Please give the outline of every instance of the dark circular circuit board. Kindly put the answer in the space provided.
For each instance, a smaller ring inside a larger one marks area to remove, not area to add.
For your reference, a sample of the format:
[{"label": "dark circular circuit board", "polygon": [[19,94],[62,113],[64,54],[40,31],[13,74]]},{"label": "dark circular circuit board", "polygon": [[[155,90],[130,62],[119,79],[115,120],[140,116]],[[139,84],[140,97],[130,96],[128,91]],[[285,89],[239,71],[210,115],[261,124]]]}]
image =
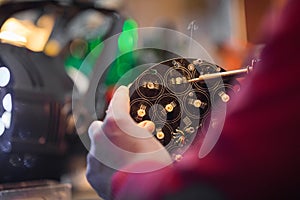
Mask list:
[{"label": "dark circular circuit board", "polygon": [[210,122],[210,114],[212,109],[218,110],[219,106],[228,102],[231,96],[239,90],[239,85],[237,81],[233,80],[227,80],[220,78],[207,81],[191,82],[190,80],[206,74],[210,74],[224,72],[225,70],[216,65],[200,59],[180,58],[164,61],[149,68],[141,74],[138,77],[130,86],[130,115],[137,123],[146,120],[150,120],[154,122],[156,127],[154,132],[152,133],[170,153],[174,160],[179,159],[184,152],[191,144],[197,134],[205,134],[205,123]]}]

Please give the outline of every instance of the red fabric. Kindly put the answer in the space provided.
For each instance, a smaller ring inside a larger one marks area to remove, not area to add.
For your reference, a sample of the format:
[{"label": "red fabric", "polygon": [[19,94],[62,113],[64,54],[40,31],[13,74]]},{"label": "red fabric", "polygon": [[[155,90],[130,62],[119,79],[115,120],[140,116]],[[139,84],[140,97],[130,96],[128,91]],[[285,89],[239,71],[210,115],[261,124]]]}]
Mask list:
[{"label": "red fabric", "polygon": [[287,6],[273,33],[268,38],[267,45],[262,54],[262,61],[245,83],[244,88],[238,96],[229,103],[226,120],[223,131],[218,142],[209,155],[202,159],[198,159],[198,151],[192,152],[177,164],[152,173],[142,174],[130,174],[119,172],[114,175],[112,185],[114,197],[122,199],[162,199],[167,194],[178,192],[197,182],[206,183],[221,192],[226,198],[233,199],[284,199],[295,198],[300,199],[300,80],[300,25],[300,1],[292,0]]}]

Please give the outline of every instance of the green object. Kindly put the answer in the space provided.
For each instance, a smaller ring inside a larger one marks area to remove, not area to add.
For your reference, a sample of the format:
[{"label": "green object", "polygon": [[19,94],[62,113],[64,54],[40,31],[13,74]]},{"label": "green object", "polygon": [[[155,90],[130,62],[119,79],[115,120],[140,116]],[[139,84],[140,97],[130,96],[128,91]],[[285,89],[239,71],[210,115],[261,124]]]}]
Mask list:
[{"label": "green object", "polygon": [[[92,40],[87,41],[88,45],[88,49],[85,55],[81,58],[71,55],[68,56],[65,61],[65,67],[66,69],[70,68],[74,68],[78,70],[88,77],[90,77],[90,75],[93,70],[95,63],[102,51],[104,44],[103,46],[102,40],[101,38],[97,38]],[[89,54],[93,54],[89,56],[88,57]],[[88,58],[89,58],[89,60],[85,60]]]},{"label": "green object", "polygon": [[[121,77],[135,66],[136,60],[133,52],[137,44],[138,38],[138,32],[137,30],[138,26],[136,21],[132,19],[129,19],[124,22],[123,27],[118,39],[118,52],[116,52],[116,58],[108,70],[106,76],[105,85],[109,86],[111,85],[115,85]],[[77,56],[70,55],[66,58],[65,63],[65,67],[66,69],[70,68],[74,68],[78,70],[89,78],[93,70],[94,65],[102,51],[104,46],[101,38],[96,38],[91,40],[87,41],[88,47],[86,54],[81,58]]]},{"label": "green object", "polygon": [[118,45],[120,53],[125,53],[133,50],[137,43],[138,37],[137,29],[138,27],[137,23],[132,19],[130,19],[125,21],[123,27],[123,31],[120,35],[118,39]]},{"label": "green object", "polygon": [[125,21],[123,27],[123,31],[127,31],[133,29],[137,29],[138,27],[137,22],[136,21],[132,19],[129,19]]},{"label": "green object", "polygon": [[121,77],[135,66],[136,60],[133,52],[136,47],[138,39],[138,32],[137,30],[138,26],[135,20],[131,19],[129,19],[124,22],[122,30],[124,31],[119,35],[118,42],[118,55],[121,55],[116,58],[116,59],[111,65],[108,71],[105,83],[108,86],[116,84]]}]

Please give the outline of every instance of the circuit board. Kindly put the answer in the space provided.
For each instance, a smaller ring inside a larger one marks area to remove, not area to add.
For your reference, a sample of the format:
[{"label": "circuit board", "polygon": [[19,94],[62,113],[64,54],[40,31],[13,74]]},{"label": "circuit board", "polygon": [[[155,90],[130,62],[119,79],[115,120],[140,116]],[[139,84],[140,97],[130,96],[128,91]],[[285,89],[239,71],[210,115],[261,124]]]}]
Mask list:
[{"label": "circuit board", "polygon": [[146,120],[152,120],[155,124],[155,130],[152,134],[163,145],[175,160],[179,160],[181,156],[192,143],[195,138],[198,134],[205,134],[205,126],[211,121],[211,109],[218,111],[220,105],[226,104],[239,89],[239,85],[237,81],[232,79],[217,78],[206,81],[190,81],[204,75],[225,72],[223,68],[209,62],[200,59],[184,58],[176,58],[159,63],[154,65],[139,75],[135,81],[130,85],[130,115],[137,123]]}]

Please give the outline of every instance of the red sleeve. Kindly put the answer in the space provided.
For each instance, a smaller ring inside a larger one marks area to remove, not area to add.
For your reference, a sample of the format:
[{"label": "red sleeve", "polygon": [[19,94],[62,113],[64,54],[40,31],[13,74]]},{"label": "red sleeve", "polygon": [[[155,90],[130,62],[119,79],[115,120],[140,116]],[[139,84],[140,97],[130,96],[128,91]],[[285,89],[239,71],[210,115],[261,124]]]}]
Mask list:
[{"label": "red sleeve", "polygon": [[262,53],[262,61],[245,83],[245,86],[239,95],[229,103],[224,128],[218,142],[210,154],[199,160],[197,151],[188,155],[179,163],[155,172],[140,174],[130,174],[119,172],[114,175],[112,183],[113,195],[120,199],[162,199],[169,195],[175,195],[196,184],[203,183],[214,188],[225,197],[232,199],[300,199],[299,186],[300,182],[300,77],[300,23],[300,1],[289,1],[273,34],[269,38],[266,46]]},{"label": "red sleeve", "polygon": [[[130,200],[139,199],[157,199],[165,193],[172,193],[178,190],[181,186],[181,182],[179,178],[176,174],[176,169],[175,171],[172,165],[167,167],[153,172],[145,173],[131,173],[119,172],[115,174],[112,181],[113,183],[112,192],[114,199],[132,199]],[[131,167],[134,168],[143,168],[144,165],[154,165],[159,166],[159,163],[151,162],[143,162]],[[164,187],[168,185],[168,187]]]}]

